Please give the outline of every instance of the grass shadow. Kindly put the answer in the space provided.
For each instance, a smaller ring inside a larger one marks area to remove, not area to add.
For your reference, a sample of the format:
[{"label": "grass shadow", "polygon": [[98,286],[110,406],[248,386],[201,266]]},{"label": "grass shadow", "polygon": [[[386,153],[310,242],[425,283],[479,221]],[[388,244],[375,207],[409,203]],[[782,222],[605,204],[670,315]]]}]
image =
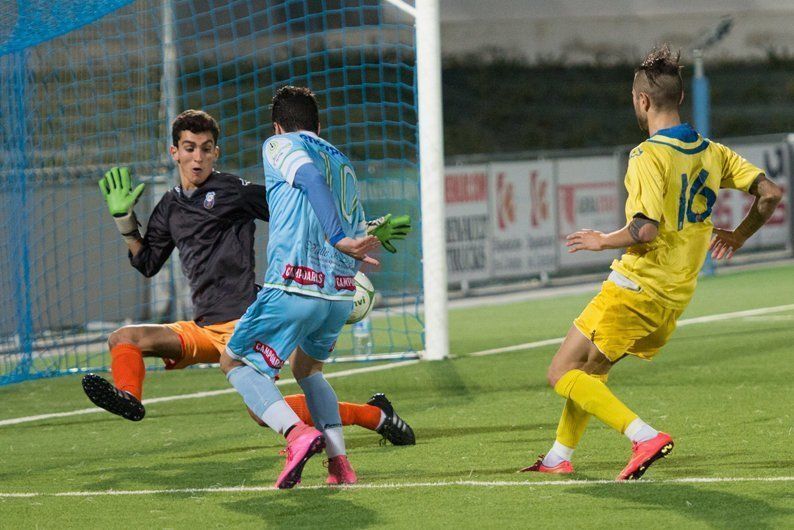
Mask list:
[{"label": "grass shadow", "polygon": [[521,424],[499,425],[477,425],[457,427],[425,427],[417,428],[416,433],[417,443],[421,443],[426,440],[439,439],[447,439],[451,437],[458,437],[497,433],[520,433],[519,440],[511,440],[510,443],[531,441],[531,436],[535,430],[545,429],[547,432],[543,433],[544,440],[549,437],[548,431],[556,428],[556,423],[541,423],[531,425]]},{"label": "grass shadow", "polygon": [[278,474],[284,458],[276,454],[265,454],[261,451],[247,451],[246,456],[239,454],[231,462],[228,458],[209,461],[190,462],[170,460],[157,462],[148,467],[120,465],[87,471],[80,474],[90,477],[91,489],[96,491],[113,490],[120,490],[132,488],[159,489],[186,488],[203,488],[209,485],[234,484],[260,484],[262,480],[262,470],[268,470],[274,479]]},{"label": "grass shadow", "polygon": [[665,518],[669,514],[686,517],[693,522],[701,523],[713,528],[735,527],[740,528],[772,528],[778,526],[782,518],[794,516],[794,509],[779,509],[760,499],[717,490],[721,485],[693,485],[680,483],[670,484],[646,484],[617,483],[608,485],[579,486],[566,489],[567,493],[585,495],[610,501],[619,500],[625,503],[625,509],[635,509],[639,506],[642,510],[658,514],[658,525],[670,524]]},{"label": "grass shadow", "polygon": [[227,502],[223,504],[226,509],[261,519],[264,526],[279,528],[366,528],[376,526],[378,522],[378,516],[375,510],[364,506],[369,498],[364,498],[362,503],[353,502],[340,495],[344,490],[333,489],[301,490],[299,485],[295,490],[269,492],[253,498]]},{"label": "grass shadow", "polygon": [[434,392],[438,395],[449,397],[469,397],[471,392],[458,367],[459,359],[452,359],[443,361],[428,363],[425,369],[429,377],[429,381]]}]

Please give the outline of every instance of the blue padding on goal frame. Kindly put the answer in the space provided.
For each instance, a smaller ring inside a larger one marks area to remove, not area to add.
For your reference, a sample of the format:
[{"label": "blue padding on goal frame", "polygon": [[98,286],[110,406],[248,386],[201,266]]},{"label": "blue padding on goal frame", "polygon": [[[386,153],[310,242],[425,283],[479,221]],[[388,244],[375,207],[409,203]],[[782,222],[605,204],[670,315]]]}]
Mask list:
[{"label": "blue padding on goal frame", "polygon": [[132,3],[135,0],[84,0],[80,2],[54,2],[50,0],[31,0],[25,1],[17,0],[16,5],[16,18],[9,13],[7,14],[14,22],[13,29],[6,35],[0,35],[0,55],[4,55],[45,42],[91,23],[120,8]]}]

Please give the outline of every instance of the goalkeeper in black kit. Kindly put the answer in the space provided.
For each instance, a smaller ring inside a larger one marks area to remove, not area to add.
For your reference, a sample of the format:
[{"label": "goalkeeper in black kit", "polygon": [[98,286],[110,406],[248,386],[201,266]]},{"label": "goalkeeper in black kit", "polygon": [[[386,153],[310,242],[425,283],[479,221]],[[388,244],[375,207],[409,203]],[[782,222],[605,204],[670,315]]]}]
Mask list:
[{"label": "goalkeeper in black kit", "polygon": [[[99,184],[113,218],[127,245],[131,265],[148,278],[157,274],[174,249],[178,249],[183,271],[189,282],[194,310],[194,320],[162,324],[127,325],[113,332],[108,338],[113,384],[96,374],[87,374],[82,381],[84,392],[95,405],[132,421],[142,420],[146,411],[141,401],[145,369],[143,357],[161,357],[167,370],[180,369],[199,363],[217,363],[239,318],[256,298],[254,237],[256,220],[269,221],[265,187],[215,169],[215,163],[220,153],[218,145],[219,129],[217,122],[207,112],[188,110],[179,115],[172,124],[172,143],[170,153],[179,170],[179,183],[164,194],[150,215],[145,235],[141,236],[133,208],[144,189],[144,183],[134,187],[128,168],[114,168],[107,172]],[[376,431],[396,445],[415,444],[414,432],[395,412],[389,400],[382,394],[375,394],[365,405],[339,402],[343,424],[354,424]],[[368,233],[377,237],[388,251],[397,252],[391,241],[404,239],[411,230],[410,218],[387,215],[368,223]],[[311,424],[311,417],[303,394],[286,397],[287,402],[304,422]]]}]

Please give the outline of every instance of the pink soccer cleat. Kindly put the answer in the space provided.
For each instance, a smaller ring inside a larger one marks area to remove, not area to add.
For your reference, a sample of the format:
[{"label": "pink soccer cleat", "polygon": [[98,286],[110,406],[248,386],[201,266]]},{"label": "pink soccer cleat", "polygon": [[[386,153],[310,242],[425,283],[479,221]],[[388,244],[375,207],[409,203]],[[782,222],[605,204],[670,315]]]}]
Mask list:
[{"label": "pink soccer cleat", "polygon": [[653,462],[668,455],[672,451],[674,444],[670,435],[666,433],[660,432],[655,437],[647,441],[633,444],[632,453],[632,457],[627,465],[621,472],[616,479],[618,481],[639,479]]},{"label": "pink soccer cleat", "polygon": [[565,460],[554,466],[550,467],[543,465],[543,459],[545,455],[540,455],[537,461],[531,466],[519,470],[519,472],[537,472],[551,474],[570,474],[574,472],[573,466],[570,461]]},{"label": "pink soccer cleat", "polygon": [[353,484],[357,483],[357,476],[345,454],[328,459],[328,470],[329,474],[327,478],[326,483],[330,485]]},{"label": "pink soccer cleat", "polygon": [[284,468],[279,476],[275,485],[280,489],[289,489],[300,483],[302,470],[307,461],[314,455],[322,452],[325,447],[325,439],[321,432],[301,422],[293,427],[287,437],[287,448],[281,453],[286,455],[286,460]]}]

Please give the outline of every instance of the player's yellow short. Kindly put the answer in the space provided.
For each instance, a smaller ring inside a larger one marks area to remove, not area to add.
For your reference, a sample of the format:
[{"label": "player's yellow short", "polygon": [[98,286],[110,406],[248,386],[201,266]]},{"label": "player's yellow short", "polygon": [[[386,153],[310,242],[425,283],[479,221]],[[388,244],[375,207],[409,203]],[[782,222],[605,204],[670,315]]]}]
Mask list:
[{"label": "player's yellow short", "polygon": [[226,345],[234,330],[237,320],[200,327],[193,321],[181,321],[164,325],[177,333],[182,345],[182,356],[180,360],[163,359],[167,370],[184,368],[191,365],[202,363],[219,363],[221,353],[225,350]]},{"label": "player's yellow short", "polygon": [[601,290],[586,307],[574,323],[578,330],[593,342],[600,351],[609,359],[614,362],[627,353],[645,359],[651,359],[666,342],[675,329],[677,320],[683,310],[665,308],[643,291],[619,286],[608,280],[603,283]]}]

